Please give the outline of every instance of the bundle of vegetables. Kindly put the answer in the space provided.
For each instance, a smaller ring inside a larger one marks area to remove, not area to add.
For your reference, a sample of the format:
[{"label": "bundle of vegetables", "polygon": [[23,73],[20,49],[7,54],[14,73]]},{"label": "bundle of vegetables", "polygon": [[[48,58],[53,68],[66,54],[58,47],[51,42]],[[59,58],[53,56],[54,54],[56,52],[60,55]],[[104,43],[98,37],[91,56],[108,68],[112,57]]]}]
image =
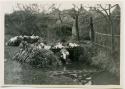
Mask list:
[{"label": "bundle of vegetables", "polygon": [[20,49],[20,50],[13,58],[13,59],[18,61],[22,63],[27,63],[32,65],[36,65],[41,67],[45,67],[54,66],[61,65],[61,61],[59,60],[57,56],[55,56],[53,52],[51,50],[43,49],[45,48],[40,49],[36,46],[29,46],[28,44],[28,47],[24,49]]}]

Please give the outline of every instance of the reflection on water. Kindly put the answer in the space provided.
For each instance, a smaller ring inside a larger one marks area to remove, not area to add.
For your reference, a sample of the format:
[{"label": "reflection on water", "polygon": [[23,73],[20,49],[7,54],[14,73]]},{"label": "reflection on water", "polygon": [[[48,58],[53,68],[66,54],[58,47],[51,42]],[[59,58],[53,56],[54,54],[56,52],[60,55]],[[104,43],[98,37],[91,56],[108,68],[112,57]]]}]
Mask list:
[{"label": "reflection on water", "polygon": [[[70,84],[77,85],[90,85],[95,84],[97,83],[93,80],[100,81],[100,79],[96,80],[97,79],[94,79],[96,74],[99,74],[98,70],[97,69],[90,66],[84,65],[77,63],[66,65],[61,67],[51,68],[39,68],[33,67],[27,64],[21,64],[15,61],[14,61],[9,60],[5,61],[5,84],[42,84],[46,85],[50,84],[61,85],[72,85]],[[112,80],[111,83],[108,84],[111,84],[112,82],[113,81],[118,81],[116,80]],[[105,76],[101,75],[101,77],[108,77],[106,76]]]}]

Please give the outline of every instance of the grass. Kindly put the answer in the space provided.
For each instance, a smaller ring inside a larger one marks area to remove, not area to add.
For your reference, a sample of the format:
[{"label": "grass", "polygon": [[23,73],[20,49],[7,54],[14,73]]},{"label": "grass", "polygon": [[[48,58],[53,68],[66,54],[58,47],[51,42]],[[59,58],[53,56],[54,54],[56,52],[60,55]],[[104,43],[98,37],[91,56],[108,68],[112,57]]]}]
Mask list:
[{"label": "grass", "polygon": [[98,51],[96,55],[91,58],[91,65],[93,65],[101,69],[107,70],[108,71],[117,76],[121,76],[119,74],[120,68],[116,65],[118,65],[114,60],[111,54],[107,54],[106,52],[101,50],[102,51]]},{"label": "grass", "polygon": [[[16,54],[19,49],[18,47],[11,47],[5,46],[5,57],[6,61],[4,63],[5,70],[4,71],[4,76],[5,84],[44,84],[51,85],[49,84],[62,85],[78,85],[78,83],[73,81],[71,78],[66,77],[62,76],[58,77],[51,77],[52,69],[44,68],[35,68],[30,66],[26,64],[21,64],[17,62],[12,60],[12,57]],[[119,82],[115,77],[110,74],[105,72],[104,73],[100,73],[94,76],[93,79],[95,85],[102,84],[118,84]],[[107,61],[109,58],[104,54],[106,53],[101,52],[92,58],[91,63],[96,66],[104,66],[102,67],[107,68],[114,70],[116,67],[111,66],[113,65],[109,65],[110,61],[108,63]],[[79,69],[83,70],[83,69],[88,71],[89,70],[95,70],[95,68],[91,66],[85,65],[80,65],[76,63],[76,64],[66,67],[70,70],[77,70],[77,67],[79,67]],[[85,54],[87,56],[91,57],[91,55]],[[90,50],[86,49],[86,51],[88,51]],[[61,70],[62,70],[62,68],[58,68]],[[55,69],[57,72],[58,67],[57,69]],[[115,68],[113,69],[112,69],[112,67]],[[102,79],[100,78],[105,77]],[[92,51],[88,52],[90,53]],[[110,75],[110,77],[108,76]]]}]

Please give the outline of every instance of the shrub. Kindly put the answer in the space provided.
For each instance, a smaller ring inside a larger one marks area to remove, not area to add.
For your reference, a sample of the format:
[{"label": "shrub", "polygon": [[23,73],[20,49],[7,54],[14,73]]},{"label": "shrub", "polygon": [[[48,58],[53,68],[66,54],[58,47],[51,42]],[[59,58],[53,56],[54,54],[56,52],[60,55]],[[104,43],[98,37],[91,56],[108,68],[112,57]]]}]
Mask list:
[{"label": "shrub", "polygon": [[13,59],[18,61],[22,63],[26,63],[30,64],[34,66],[46,67],[53,66],[61,65],[60,59],[59,61],[52,51],[44,49],[38,49],[38,48],[34,46],[32,47],[31,46],[27,47],[27,48],[23,50],[19,49],[21,50],[13,57]]}]

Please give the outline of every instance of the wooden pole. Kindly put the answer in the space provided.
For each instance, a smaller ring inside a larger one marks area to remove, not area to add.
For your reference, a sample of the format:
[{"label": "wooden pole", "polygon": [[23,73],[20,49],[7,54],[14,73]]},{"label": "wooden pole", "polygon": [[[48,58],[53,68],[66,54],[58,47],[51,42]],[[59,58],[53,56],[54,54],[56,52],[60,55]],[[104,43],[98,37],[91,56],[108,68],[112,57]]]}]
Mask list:
[{"label": "wooden pole", "polygon": [[79,36],[79,32],[78,19],[78,15],[76,15],[75,22],[76,31],[77,35],[77,39],[79,42],[80,38]]},{"label": "wooden pole", "polygon": [[93,19],[94,18],[90,17],[90,27],[91,35],[90,33],[91,37],[90,38],[92,42],[94,42],[95,36],[93,25]]}]

